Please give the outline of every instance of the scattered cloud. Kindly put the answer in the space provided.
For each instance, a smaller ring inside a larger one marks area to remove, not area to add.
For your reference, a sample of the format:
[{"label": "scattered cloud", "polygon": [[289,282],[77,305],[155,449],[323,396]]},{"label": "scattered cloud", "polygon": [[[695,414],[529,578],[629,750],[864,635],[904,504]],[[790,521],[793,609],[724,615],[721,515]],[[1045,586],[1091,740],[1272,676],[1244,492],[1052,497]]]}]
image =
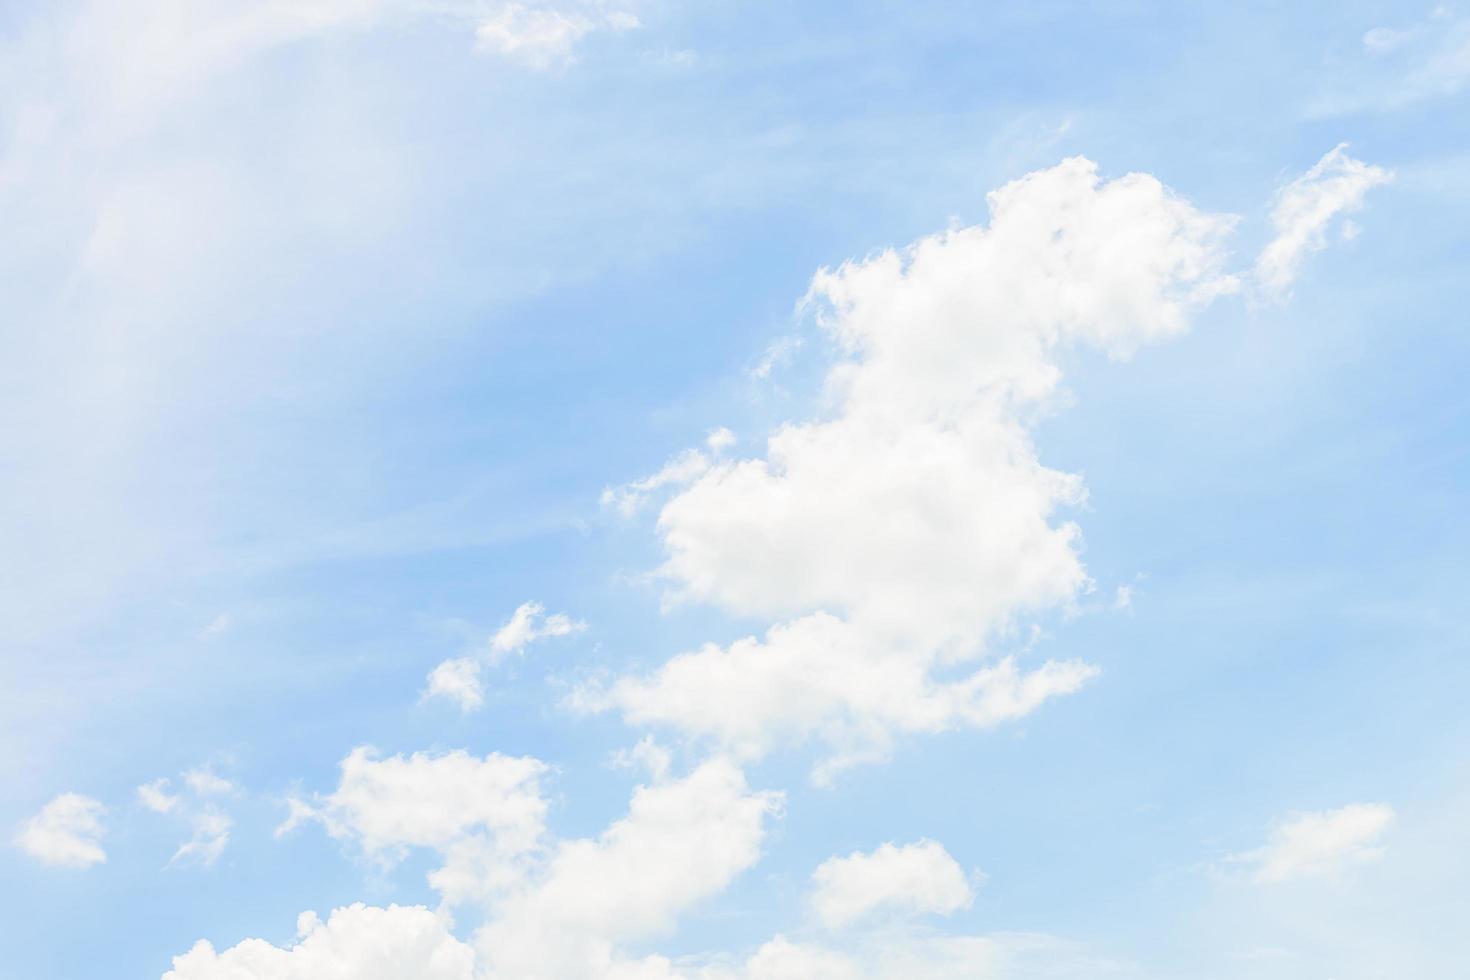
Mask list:
[{"label": "scattered cloud", "polygon": [[61,867],[84,868],[107,861],[100,841],[105,832],[102,819],[108,810],[99,801],[83,795],[69,792],[55,797],[27,822],[15,839],[15,843],[30,856],[44,863]]},{"label": "scattered cloud", "polygon": [[[1360,209],[1368,191],[1391,180],[1391,174],[1383,168],[1364,163],[1349,156],[1345,142],[1331,150],[1303,175],[1290,182],[1278,192],[1271,216],[1275,236],[1259,255],[1254,270],[1255,280],[1265,295],[1280,298],[1287,295],[1307,254],[1325,249],[1330,225],[1336,216]],[[1355,237],[1357,227],[1345,222],[1341,229],[1345,238]]]},{"label": "scattered cloud", "polygon": [[485,699],[483,672],[487,664],[492,666],[509,656],[520,654],[531,644],[546,639],[574,635],[585,631],[586,624],[561,613],[546,615],[544,607],[538,602],[526,602],[517,608],[510,619],[492,635],[482,654],[448,659],[437,665],[428,676],[428,684],[421,696],[421,700],[441,697],[456,703],[464,713],[474,711],[483,706]]},{"label": "scattered cloud", "polygon": [[925,840],[899,847],[887,842],[871,853],[856,852],[846,857],[834,857],[820,865],[812,875],[813,889],[810,902],[819,920],[829,929],[843,929],[879,910],[918,914],[949,914],[969,906],[973,899],[971,884],[963,870],[943,846],[934,841]]},{"label": "scattered cloud", "polygon": [[232,628],[234,621],[231,614],[224,612],[217,616],[200,631],[199,639],[210,639],[228,632]]},{"label": "scattered cloud", "polygon": [[442,661],[428,675],[428,685],[423,694],[423,699],[442,697],[457,703],[463,713],[477,710],[484,705],[484,685],[482,677],[483,666],[479,659],[472,657],[460,657]]},{"label": "scattered cloud", "polygon": [[559,613],[546,616],[544,607],[539,602],[526,602],[517,608],[509,621],[502,626],[491,639],[489,646],[492,663],[512,654],[519,654],[530,644],[544,639],[569,636],[585,631],[586,624]]},{"label": "scattered cloud", "polygon": [[1377,860],[1384,854],[1382,840],[1396,819],[1392,806],[1380,803],[1358,803],[1329,811],[1292,813],[1274,827],[1266,844],[1257,850],[1233,856],[1230,861],[1254,866],[1254,879],[1261,882],[1277,882],[1298,878],[1336,873],[1348,867]]},{"label": "scattered cloud", "polygon": [[235,794],[238,788],[230,781],[220,776],[208,765],[185,771],[180,777],[185,789],[177,793],[171,791],[171,779],[159,778],[136,788],[136,795],[140,804],[152,812],[181,819],[190,829],[190,836],[180,844],[168,862],[169,866],[194,865],[207,868],[214,865],[227,847],[233,822],[216,799]]},{"label": "scattered cloud", "polygon": [[670,460],[655,473],[643,479],[619,486],[603,489],[601,496],[601,505],[614,509],[624,518],[631,518],[647,506],[657,492],[669,487],[688,485],[708,471],[713,462],[706,453],[696,449],[689,449]]}]

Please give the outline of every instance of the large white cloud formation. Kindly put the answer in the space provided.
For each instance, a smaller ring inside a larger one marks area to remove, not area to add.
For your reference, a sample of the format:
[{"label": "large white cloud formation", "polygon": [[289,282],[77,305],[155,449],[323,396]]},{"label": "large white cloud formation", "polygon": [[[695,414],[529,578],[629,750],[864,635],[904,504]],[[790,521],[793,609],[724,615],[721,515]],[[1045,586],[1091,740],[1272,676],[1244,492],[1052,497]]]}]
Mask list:
[{"label": "large white cloud formation", "polygon": [[1052,696],[1076,690],[1095,671],[1081,662],[1048,663],[1028,672],[1011,658],[956,679],[940,680],[936,669],[975,658],[1024,618],[1069,606],[1091,585],[1078,553],[1079,528],[1058,513],[1085,498],[1080,478],[1042,465],[1029,431],[1059,390],[1059,351],[1080,344],[1124,358],[1140,345],[1184,331],[1194,310],[1239,285],[1224,269],[1222,242],[1234,219],[1199,211],[1146,174],[1101,180],[1093,163],[1078,157],[1019,179],[990,195],[990,224],[952,230],[816,275],[807,302],[838,355],[825,380],[832,411],[819,419],[782,426],[769,438],[763,458],[706,461],[662,507],[657,526],[668,556],[658,572],[674,598],[712,603],[736,614],[778,621],[765,636],[679,655],[654,673],[580,691],[571,703],[593,709],[616,708],[634,723],[664,725],[751,757],[785,742],[817,738],[829,751],[816,775],[886,754],[895,733],[987,725],[1026,714]]},{"label": "large white cloud formation", "polygon": [[[1096,670],[1075,660],[1030,666],[999,648],[1028,619],[1071,606],[1091,585],[1078,553],[1078,528],[1059,514],[1084,499],[1080,478],[1043,466],[1031,441],[1032,423],[1055,403],[1063,349],[1085,345],[1115,358],[1186,329],[1195,310],[1240,285],[1225,269],[1222,241],[1234,219],[1201,212],[1145,174],[1102,181],[1090,161],[1074,159],[1017,180],[991,195],[990,224],[953,230],[816,275],[808,300],[838,357],[827,377],[830,412],[777,430],[759,458],[727,459],[728,437],[605,499],[630,516],[653,494],[670,494],[657,519],[667,557],[659,571],[673,599],[702,602],[771,624],[764,635],[680,654],[652,672],[577,689],[570,702],[716,745],[718,751],[681,777],[670,777],[670,755],[647,740],[632,754],[650,763],[652,782],[635,789],[626,815],[595,837],[557,841],[547,832],[541,761],[454,753],[381,758],[362,748],[345,759],[338,790],[309,804],[297,800],[289,826],[309,818],[387,862],[414,846],[439,851],[445,864],[429,878],[449,905],[469,904],[482,913],[469,944],[458,941],[426,910],[350,908],[305,924],[303,941],[289,951],[252,940],[218,955],[205,943],[179,959],[169,980],[274,980],[309,976],[479,978],[501,980],[897,980],[1099,976],[1116,967],[1044,935],[942,936],[904,921],[902,913],[956,913],[971,901],[970,881],[940,844],[925,841],[830,859],[813,873],[812,910],[829,931],[821,942],[777,936],[754,951],[674,960],[638,950],[758,861],[780,794],[751,790],[739,762],[805,739],[825,747],[818,774],[884,754],[897,735],[1014,720],[1084,683]],[[1370,856],[1383,814],[1353,809],[1286,826],[1256,858],[1262,870]],[[507,636],[536,632],[531,614]],[[855,928],[886,909],[879,929]]]}]

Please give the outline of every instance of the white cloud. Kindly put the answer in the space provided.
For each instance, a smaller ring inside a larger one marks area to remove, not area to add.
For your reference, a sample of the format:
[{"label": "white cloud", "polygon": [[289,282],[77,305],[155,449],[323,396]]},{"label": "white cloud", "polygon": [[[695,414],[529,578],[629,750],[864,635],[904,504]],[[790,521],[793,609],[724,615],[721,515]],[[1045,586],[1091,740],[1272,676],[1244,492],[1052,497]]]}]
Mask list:
[{"label": "white cloud", "polygon": [[1381,803],[1358,803],[1329,811],[1293,813],[1274,827],[1266,846],[1234,857],[1230,860],[1253,865],[1255,880],[1263,882],[1277,882],[1295,878],[1335,873],[1351,866],[1376,860],[1383,855],[1382,839],[1394,822],[1395,813],[1392,807]]},{"label": "white cloud", "polygon": [[162,980],[325,980],[329,978],[365,980],[473,980],[474,951],[449,933],[443,920],[421,907],[374,908],[358,904],[335,910],[323,924],[314,913],[304,913],[298,920],[299,941],[287,950],[258,939],[247,940],[218,954],[209,942],[201,940],[188,953],[173,959],[173,967]]},{"label": "white cloud", "polygon": [[428,678],[428,685],[423,694],[423,698],[443,697],[456,702],[463,712],[475,711],[484,705],[484,686],[482,676],[482,664],[475,657],[462,657],[444,660],[432,670]]},{"label": "white cloud", "polygon": [[367,855],[392,863],[412,846],[438,850],[445,862],[428,880],[450,906],[474,899],[486,917],[474,940],[481,957],[479,975],[527,980],[633,976],[664,961],[628,958],[621,944],[667,932],[682,911],[717,893],[759,858],[767,819],[780,809],[781,795],[750,790],[740,769],[725,759],[710,759],[679,779],[668,779],[666,758],[655,767],[654,783],[636,788],[626,814],[595,838],[549,841],[544,836],[545,805],[538,782],[546,767],[534,760],[491,755],[482,760],[462,752],[377,759],[361,748],[344,760],[339,790],[309,806],[298,801],[285,830],[306,820],[320,820],[334,837],[357,843]]},{"label": "white cloud", "polygon": [[565,614],[546,615],[543,605],[535,601],[524,603],[517,608],[510,619],[493,636],[489,645],[492,663],[508,655],[522,652],[527,645],[543,639],[568,636],[584,631],[586,627],[585,623],[573,620]]},{"label": "white cloud", "polygon": [[707,434],[705,442],[707,447],[714,453],[718,454],[738,443],[738,437],[729,429],[725,427],[718,427]]},{"label": "white cloud", "polygon": [[185,783],[194,793],[200,796],[215,796],[231,794],[236,788],[233,783],[215,773],[210,766],[202,766],[186,771],[182,776]]},{"label": "white cloud", "polygon": [[420,700],[442,697],[455,702],[465,713],[482,708],[485,701],[483,671],[486,664],[494,665],[510,655],[522,653],[529,644],[545,639],[569,636],[585,631],[586,624],[561,613],[546,615],[543,605],[535,601],[524,603],[517,608],[509,620],[498,629],[489,640],[483,655],[452,658],[441,662],[430,673]]},{"label": "white cloud", "polygon": [[542,843],[547,808],[540,782],[548,767],[537,759],[492,753],[481,759],[462,750],[440,754],[418,753],[380,758],[368,747],[357,747],[342,761],[339,788],[309,804],[296,800],[287,821],[278,828],[278,836],[311,819],[320,821],[332,838],[357,844],[366,856],[387,865],[398,863],[413,848],[430,849],[442,855],[443,865],[429,874],[429,884],[441,892],[446,904],[456,904],[505,888],[518,879],[530,854]]},{"label": "white cloud", "polygon": [[444,0],[428,4],[419,0],[252,0],[242,3],[225,0],[94,0],[83,5],[64,31],[64,48],[90,98],[134,119],[174,99],[212,77],[222,75],[273,48],[333,33],[370,29],[414,18],[433,16],[457,22],[474,35],[479,49],[541,70],[571,61],[578,40],[595,31],[621,32],[640,26],[629,11],[608,8],[595,0],[568,0],[564,2],[486,3],[479,0]]},{"label": "white cloud", "polygon": [[572,61],[577,44],[587,34],[600,30],[619,32],[640,27],[639,19],[630,11],[608,8],[596,3],[553,6],[510,2],[499,5],[498,9],[479,23],[475,33],[480,47],[536,69],[545,69],[564,65]]},{"label": "white cloud", "polygon": [[912,913],[948,914],[969,906],[974,896],[965,872],[940,843],[924,840],[899,847],[887,842],[871,853],[856,852],[846,857],[834,857],[821,864],[811,876],[814,887],[810,902],[819,920],[830,929],[842,929],[882,909]]},{"label": "white cloud", "polygon": [[706,473],[712,464],[708,455],[701,451],[689,449],[670,460],[659,470],[648,477],[619,486],[604,489],[601,495],[601,505],[615,509],[623,518],[631,518],[644,508],[658,491],[670,487],[685,486]]},{"label": "white cloud", "polygon": [[740,758],[756,759],[782,745],[819,739],[830,752],[813,774],[821,782],[848,765],[885,758],[894,732],[937,732],[961,725],[984,728],[1025,716],[1053,696],[1072,693],[1098,672],[1081,661],[1050,661],[1027,673],[1010,657],[951,682],[930,677],[931,660],[890,646],[848,622],[820,612],[770,629],[764,639],[746,638],[723,648],[712,645],[673,658],[648,677],[622,677],[607,689],[588,686],[577,689],[567,703],[577,710],[619,709],[631,724],[667,726],[692,737],[708,739]]},{"label": "white cloud", "polygon": [[779,936],[764,945],[738,969],[713,969],[690,975],[701,980],[1031,980],[1090,980],[1122,973],[1120,964],[1092,955],[1076,945],[1042,934],[1008,933],[980,936],[944,936],[910,930],[887,931],[867,935],[850,947],[838,949],[812,942],[798,943]]},{"label": "white cloud", "polygon": [[1340,144],[1321,158],[1312,168],[1279,190],[1271,216],[1275,236],[1259,255],[1255,267],[1255,280],[1267,295],[1282,297],[1288,292],[1307,254],[1326,248],[1328,231],[1334,217],[1360,209],[1368,190],[1391,180],[1389,172],[1350,157],[1346,152],[1347,144]]},{"label": "white cloud", "polygon": [[475,939],[490,977],[523,980],[657,975],[665,961],[628,961],[619,953],[618,944],[667,932],[681,911],[724,890],[732,880],[759,859],[766,819],[778,810],[782,798],[776,793],[750,791],[741,770],[728,761],[716,758],[705,762],[685,777],[637,788],[625,816],[596,838],[560,842],[546,865],[523,890],[507,895]]},{"label": "white cloud", "polygon": [[198,633],[200,639],[210,639],[228,632],[234,624],[233,617],[227,612],[219,614]]},{"label": "white cloud", "polygon": [[1364,59],[1349,66],[1350,75],[1333,80],[1333,90],[1310,107],[1315,115],[1338,115],[1366,110],[1393,111],[1427,101],[1452,97],[1464,91],[1470,80],[1470,18],[1458,16],[1447,7],[1438,7],[1425,20],[1403,27],[1378,26],[1362,35]]},{"label": "white cloud", "polygon": [[173,812],[181,803],[181,797],[169,792],[170,780],[165,777],[137,787],[136,793],[141,804],[146,808],[156,813],[165,814]]},{"label": "white cloud", "polygon": [[29,819],[15,839],[15,843],[28,854],[44,863],[64,867],[83,868],[106,861],[106,855],[99,841],[105,832],[102,821],[107,808],[95,799],[76,793],[63,793],[47,803],[36,815]]},{"label": "white cloud", "polygon": [[147,809],[155,813],[175,816],[184,822],[190,830],[190,836],[180,844],[168,862],[170,866],[194,864],[206,868],[214,865],[227,847],[233,822],[231,818],[213,798],[231,795],[237,792],[235,784],[219,775],[208,765],[185,771],[181,776],[187,792],[175,793],[170,791],[171,780],[160,778],[137,787],[136,794],[140,803]]},{"label": "white cloud", "polygon": [[231,817],[214,805],[205,805],[190,816],[193,835],[179,846],[170,860],[170,865],[194,863],[206,868],[214,866],[229,842],[229,832],[233,824]]},{"label": "white cloud", "polygon": [[749,370],[749,375],[756,380],[767,380],[774,371],[788,364],[804,344],[803,338],[798,335],[785,335],[777,338],[768,345],[758,362]]},{"label": "white cloud", "polygon": [[651,676],[577,692],[573,705],[621,709],[631,721],[667,724],[754,756],[789,738],[819,738],[834,752],[826,768],[884,756],[894,733],[993,723],[1031,711],[1049,696],[1074,690],[1094,672],[1083,663],[1049,664],[1026,674],[1010,659],[954,682],[935,679],[935,669],[983,656],[1023,619],[1070,606],[1091,585],[1078,554],[1079,529],[1057,514],[1085,499],[1080,477],[1043,467],[1031,442],[1031,424],[1051,406],[1060,383],[1059,349],[1086,344],[1121,359],[1142,344],[1182,332],[1196,309],[1239,285],[1224,269],[1220,243],[1234,219],[1202,213],[1143,173],[1102,182],[1093,163],[1076,157],[1008,184],[990,195],[990,225],[955,229],[815,275],[806,303],[839,355],[826,380],[833,409],[818,420],[783,425],[770,437],[763,458],[715,462],[693,450],[654,476],[603,496],[630,514],[656,490],[681,487],[663,506],[656,524],[668,557],[658,571],[673,600],[708,602],[735,614],[777,621],[765,637],[680,655]]}]

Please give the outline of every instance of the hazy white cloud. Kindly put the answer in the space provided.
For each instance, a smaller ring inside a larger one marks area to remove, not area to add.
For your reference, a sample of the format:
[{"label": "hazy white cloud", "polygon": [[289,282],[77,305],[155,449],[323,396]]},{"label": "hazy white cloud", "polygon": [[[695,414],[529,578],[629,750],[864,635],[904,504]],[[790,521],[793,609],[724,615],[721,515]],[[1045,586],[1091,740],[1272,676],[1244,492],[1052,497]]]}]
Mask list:
[{"label": "hazy white cloud", "polygon": [[289,948],[280,948],[260,939],[249,939],[218,954],[209,942],[201,940],[187,953],[174,959],[172,968],[162,980],[325,980],[331,978],[362,980],[473,980],[475,959],[473,950],[450,934],[444,921],[425,908],[391,906],[383,909],[357,904],[333,911],[324,924],[314,913],[303,913],[298,920],[298,942]]},{"label": "hazy white cloud", "polygon": [[63,31],[64,49],[74,69],[74,79],[87,95],[127,115],[151,111],[212,77],[223,75],[273,48],[336,32],[368,30],[415,18],[435,17],[460,23],[482,51],[540,69],[570,62],[578,41],[594,31],[625,31],[639,26],[636,15],[593,0],[533,0],[524,3],[477,0],[223,0],[92,0],[82,5]]},{"label": "hazy white cloud", "polygon": [[768,345],[757,362],[749,371],[751,377],[758,380],[767,380],[774,371],[789,364],[804,343],[803,338],[798,335],[786,335],[777,338]]},{"label": "hazy white cloud", "polygon": [[136,794],[139,801],[147,810],[160,814],[173,816],[186,823],[191,835],[179,845],[169,862],[169,866],[194,864],[203,867],[212,867],[227,847],[233,822],[231,818],[220,806],[216,798],[234,794],[238,790],[233,783],[215,773],[212,767],[205,765],[186,771],[180,776],[185,791],[174,793],[169,778],[160,778],[137,787]]},{"label": "hazy white cloud", "polygon": [[1080,477],[1043,467],[1031,441],[1031,424],[1051,406],[1060,383],[1059,349],[1086,344],[1122,359],[1140,345],[1182,332],[1196,309],[1239,286],[1224,270],[1221,243],[1234,219],[1199,211],[1145,174],[1101,181],[1092,162],[1077,157],[1019,179],[990,194],[990,224],[952,230],[815,275],[806,303],[838,355],[825,383],[834,409],[816,421],[787,423],[769,437],[763,457],[721,461],[693,449],[648,479],[605,494],[604,500],[631,514],[655,492],[673,490],[656,523],[668,557],[656,574],[669,586],[669,600],[708,602],[735,614],[777,621],[764,637],[680,655],[652,675],[576,692],[570,703],[587,709],[618,708],[633,722],[665,724],[754,756],[789,738],[819,738],[833,753],[818,771],[885,755],[894,733],[993,723],[1023,715],[1053,695],[1073,691],[1094,672],[1082,663],[1048,664],[1028,673],[1010,659],[955,681],[937,681],[935,667],[979,658],[1025,618],[1068,607],[1091,585],[1078,554],[1079,529],[1058,512],[1085,499]]},{"label": "hazy white cloud", "polygon": [[[1334,218],[1360,209],[1369,190],[1390,180],[1392,175],[1382,168],[1364,163],[1349,156],[1345,142],[1331,150],[1303,175],[1293,180],[1278,192],[1271,216],[1275,236],[1259,255],[1255,267],[1256,282],[1267,295],[1279,297],[1287,294],[1307,255],[1327,247],[1329,229]],[[1344,224],[1344,237],[1353,237],[1356,227]]]},{"label": "hazy white cloud", "polygon": [[538,602],[526,602],[517,608],[509,620],[492,635],[483,654],[448,659],[437,665],[430,673],[422,699],[442,697],[455,702],[465,713],[482,707],[485,701],[483,672],[486,665],[494,665],[510,655],[522,653],[528,645],[545,639],[569,636],[585,631],[586,624],[561,613],[546,615],[544,607]]},{"label": "hazy white cloud", "polygon": [[167,814],[172,812],[181,804],[181,797],[169,791],[170,779],[163,777],[137,787],[136,794],[141,804],[150,811],[161,814]]},{"label": "hazy white cloud", "polygon": [[481,758],[460,750],[440,754],[418,753],[380,758],[371,748],[358,747],[341,762],[341,779],[335,792],[308,803],[297,799],[286,822],[277,829],[278,836],[311,819],[321,822],[331,837],[357,845],[367,857],[387,865],[395,864],[416,847],[438,852],[444,864],[428,875],[430,885],[440,891],[446,903],[455,904],[510,886],[519,877],[530,854],[542,843],[547,807],[540,785],[547,768],[539,759],[491,754]]},{"label": "hazy white cloud", "polygon": [[229,833],[233,825],[231,817],[216,806],[209,803],[190,815],[192,833],[190,838],[181,843],[170,860],[170,865],[195,863],[203,867],[213,867],[229,843]]},{"label": "hazy white cloud", "polygon": [[601,496],[602,505],[613,509],[626,518],[631,518],[646,506],[658,491],[671,487],[685,486],[706,473],[712,465],[710,457],[700,450],[691,449],[683,452],[669,461],[655,473],[645,478],[619,486],[604,489]]},{"label": "hazy white cloud", "polygon": [[460,657],[442,661],[429,674],[427,687],[423,693],[423,698],[443,697],[455,702],[465,712],[476,710],[484,705],[484,686],[482,677],[483,665],[476,657]]},{"label": "hazy white cloud", "polygon": [[17,846],[36,859],[48,864],[65,867],[83,868],[106,861],[106,855],[99,841],[105,833],[102,820],[107,808],[95,799],[76,793],[63,793],[47,803],[36,815],[29,819],[15,839]]},{"label": "hazy white cloud", "polygon": [[1402,26],[1377,26],[1362,35],[1363,57],[1351,65],[1347,76],[1333,79],[1330,93],[1318,99],[1310,108],[1315,115],[1336,115],[1364,111],[1392,111],[1427,101],[1451,97],[1463,92],[1470,80],[1470,20],[1441,5],[1422,21]]},{"label": "hazy white cloud", "polygon": [[609,8],[599,3],[567,3],[555,5],[511,2],[499,5],[493,13],[481,20],[475,32],[480,47],[536,69],[543,69],[564,65],[573,60],[576,45],[586,34],[602,30],[618,32],[637,28],[641,25],[636,15],[627,10]]},{"label": "hazy white cloud", "polygon": [[901,846],[885,843],[871,853],[856,852],[846,857],[834,857],[821,864],[812,875],[813,889],[810,902],[819,920],[830,929],[842,929],[879,910],[913,913],[948,914],[969,906],[974,896],[965,872],[941,844],[926,840]]},{"label": "hazy white cloud", "polygon": [[1253,865],[1255,879],[1262,882],[1275,882],[1302,877],[1334,873],[1351,866],[1376,860],[1384,854],[1382,840],[1394,822],[1395,812],[1391,806],[1379,803],[1358,803],[1330,811],[1293,813],[1276,825],[1263,848],[1234,856],[1231,861]]},{"label": "hazy white cloud", "polygon": [[586,624],[559,613],[547,616],[541,603],[532,601],[524,603],[517,608],[510,619],[492,637],[489,644],[490,655],[493,663],[509,655],[522,652],[527,645],[543,639],[568,636],[585,631]]},{"label": "hazy white cloud", "polygon": [[719,427],[708,433],[705,442],[710,451],[716,454],[721,453],[738,442],[736,434],[726,427]]},{"label": "hazy white cloud", "polygon": [[199,632],[199,639],[210,639],[228,632],[232,627],[234,623],[233,617],[227,611],[217,616]]}]

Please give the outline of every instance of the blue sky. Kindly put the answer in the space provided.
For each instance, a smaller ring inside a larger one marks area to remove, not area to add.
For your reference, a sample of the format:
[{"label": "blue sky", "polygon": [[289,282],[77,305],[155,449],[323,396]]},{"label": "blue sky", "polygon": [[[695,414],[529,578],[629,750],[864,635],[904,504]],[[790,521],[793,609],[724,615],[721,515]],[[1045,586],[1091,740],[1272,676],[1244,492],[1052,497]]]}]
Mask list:
[{"label": "blue sky", "polygon": [[1452,978],[1461,967],[1470,808],[1466,641],[1470,405],[1463,392],[1470,214],[1470,10],[1397,4],[838,4],[449,0],[0,2],[0,553],[0,978],[774,980],[781,978]]}]

